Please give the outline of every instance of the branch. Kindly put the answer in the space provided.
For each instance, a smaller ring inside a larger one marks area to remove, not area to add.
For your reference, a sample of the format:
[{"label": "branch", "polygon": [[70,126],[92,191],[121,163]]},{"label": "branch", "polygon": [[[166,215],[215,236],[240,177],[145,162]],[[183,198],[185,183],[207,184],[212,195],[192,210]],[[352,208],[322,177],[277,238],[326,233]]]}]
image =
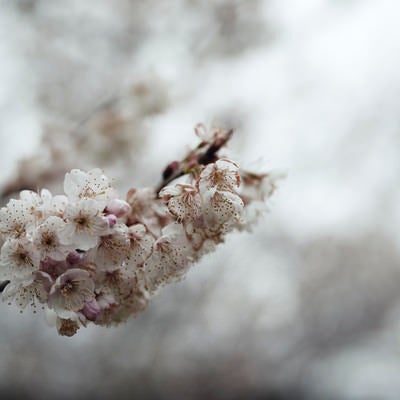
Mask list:
[{"label": "branch", "polygon": [[217,154],[220,149],[225,146],[232,136],[234,131],[232,129],[225,131],[226,130],[217,129],[213,134],[212,140],[204,140],[181,161],[173,161],[165,168],[162,174],[162,181],[158,186],[156,190],[157,194],[166,186],[171,182],[180,177],[192,172],[193,168],[199,165],[206,165],[217,161],[219,158]]}]

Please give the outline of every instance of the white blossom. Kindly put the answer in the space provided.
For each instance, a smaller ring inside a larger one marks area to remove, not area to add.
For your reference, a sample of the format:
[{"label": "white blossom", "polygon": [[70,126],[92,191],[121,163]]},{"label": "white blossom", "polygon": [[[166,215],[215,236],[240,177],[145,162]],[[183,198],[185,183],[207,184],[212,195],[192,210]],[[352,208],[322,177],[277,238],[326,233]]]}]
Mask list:
[{"label": "white blossom", "polygon": [[14,237],[20,237],[25,235],[28,228],[35,225],[35,217],[32,212],[32,203],[26,201],[20,200],[11,199],[8,203],[6,207],[2,207],[0,210],[0,233]]},{"label": "white blossom", "polygon": [[160,195],[167,203],[168,209],[172,215],[176,217],[178,221],[184,221],[195,220],[199,218],[201,214],[201,199],[197,189],[195,186],[188,184],[179,184],[179,183],[174,186],[168,186],[161,190]]},{"label": "white blossom", "polygon": [[137,224],[129,227],[128,232],[130,243],[130,250],[128,258],[128,264],[137,266],[143,264],[145,260],[149,257],[153,249],[154,238],[147,231],[145,226],[141,224]]},{"label": "white blossom", "polygon": [[10,281],[1,296],[3,300],[15,302],[22,310],[28,303],[35,307],[37,303],[54,315],[54,323],[60,335],[73,336],[79,328],[90,323],[106,326],[118,324],[143,311],[154,293],[163,285],[182,279],[194,262],[223,242],[228,231],[246,229],[259,213],[266,200],[276,188],[274,175],[242,172],[234,161],[219,157],[216,153],[233,132],[218,129],[207,132],[204,127],[198,127],[197,132],[203,141],[181,162],[173,161],[174,174],[163,174],[165,187],[132,189],[128,192],[126,201],[119,198],[110,181],[99,168],[86,172],[76,169],[66,174],[64,182],[65,195],[53,195],[45,188],[38,193],[26,190],[22,191],[18,200],[11,199],[6,206],[0,209],[0,232],[4,241],[0,254],[0,280]]},{"label": "white blossom", "polygon": [[68,203],[68,198],[64,195],[59,195],[53,196],[50,191],[46,189],[42,189],[40,193],[41,202],[38,207],[38,211],[45,217],[52,215],[62,217],[65,208]]},{"label": "white blossom", "polygon": [[99,241],[99,236],[107,233],[109,226],[107,220],[100,211],[98,202],[92,199],[85,199],[72,203],[68,204],[64,212],[64,217],[66,221],[64,228],[60,232],[61,239],[64,244],[75,245],[75,247],[83,250],[87,250],[96,246]]},{"label": "white blossom", "polygon": [[160,220],[165,219],[171,219],[166,206],[157,200],[157,196],[153,188],[143,188],[141,189],[131,189],[127,195],[127,200],[131,208],[130,218],[136,223],[141,223],[146,225],[148,230],[158,237],[161,231]]},{"label": "white blossom", "polygon": [[219,139],[222,139],[226,137],[227,133],[227,131],[223,129],[219,128],[208,128],[203,124],[200,123],[196,125],[195,130],[195,134],[200,138],[202,142],[209,143],[210,143]]},{"label": "white blossom", "polygon": [[110,180],[104,175],[102,170],[97,168],[91,170],[87,173],[78,169],[74,169],[66,174],[64,182],[64,191],[70,201],[75,201],[83,199],[92,199],[97,201],[102,209],[104,209],[109,201],[117,197],[115,190],[111,185]]},{"label": "white blossom", "polygon": [[213,189],[206,192],[203,196],[203,213],[206,224],[210,227],[218,227],[222,225],[232,223],[238,221],[244,208],[244,204],[242,200],[238,195],[228,191],[223,192]]},{"label": "white blossom", "polygon": [[201,195],[211,189],[221,191],[235,192],[239,187],[241,182],[239,172],[239,168],[237,164],[231,160],[225,159],[220,159],[214,163],[207,165],[201,173],[199,181],[199,188]]},{"label": "white blossom", "polygon": [[0,280],[11,280],[15,279],[20,280],[33,280],[33,273],[39,269],[40,260],[40,256],[34,247],[32,243],[25,239],[20,239],[10,238],[3,245],[0,258]]},{"label": "white blossom", "polygon": [[47,301],[49,292],[53,281],[49,275],[41,271],[35,271],[33,278],[29,283],[25,280],[18,279],[11,281],[11,283],[7,285],[2,295],[2,300],[10,302],[13,300],[17,306],[23,309],[29,304],[34,307],[36,307],[36,301],[42,304]]},{"label": "white blossom", "polygon": [[123,224],[114,225],[112,232],[101,237],[98,246],[95,251],[95,262],[98,267],[101,268],[121,265],[128,257],[130,252],[130,241],[128,233],[128,228]]},{"label": "white blossom", "polygon": [[115,215],[118,219],[125,216],[130,212],[131,208],[129,204],[125,201],[120,199],[114,198],[107,203],[106,210],[107,213]]},{"label": "white blossom", "polygon": [[82,309],[87,301],[92,301],[95,297],[94,290],[95,286],[93,281],[90,276],[89,272],[82,269],[73,268],[68,270],[58,277],[51,289],[48,302],[50,308],[54,309],[58,316],[62,318],[70,318],[73,313]]},{"label": "white blossom", "polygon": [[74,249],[72,245],[66,245],[60,241],[60,234],[65,228],[66,224],[61,218],[54,216],[50,216],[40,225],[37,228],[33,235],[33,243],[40,255],[41,261],[48,257],[55,260],[64,260],[68,254]]},{"label": "white blossom", "polygon": [[191,262],[191,246],[187,239],[182,226],[177,223],[173,223],[164,228],[161,236],[154,244],[154,250],[145,264],[145,278],[148,290],[152,292],[156,291],[160,286],[173,281],[179,280],[187,270],[189,262]]}]

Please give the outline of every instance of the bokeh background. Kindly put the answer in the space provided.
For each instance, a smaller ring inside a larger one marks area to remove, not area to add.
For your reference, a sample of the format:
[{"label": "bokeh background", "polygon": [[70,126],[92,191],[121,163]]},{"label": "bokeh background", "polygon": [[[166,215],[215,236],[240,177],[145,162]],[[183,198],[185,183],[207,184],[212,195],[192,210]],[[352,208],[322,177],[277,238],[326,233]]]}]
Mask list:
[{"label": "bokeh background", "polygon": [[399,1],[389,0],[0,0],[0,188],[3,204],[20,189],[46,187],[60,193],[63,174],[71,168],[102,167],[114,180],[122,193],[132,186],[155,186],[159,181],[162,168],[197,142],[192,129],[197,122],[236,129],[229,149],[242,164],[288,171],[266,213],[252,233],[232,234],[224,245],[193,268],[183,282],[162,289],[143,315],[117,328],[88,327],[72,338],[58,337],[41,316],[0,304],[0,398],[51,399],[253,399],[396,400],[400,398],[400,260],[398,240],[400,151],[400,52]]}]

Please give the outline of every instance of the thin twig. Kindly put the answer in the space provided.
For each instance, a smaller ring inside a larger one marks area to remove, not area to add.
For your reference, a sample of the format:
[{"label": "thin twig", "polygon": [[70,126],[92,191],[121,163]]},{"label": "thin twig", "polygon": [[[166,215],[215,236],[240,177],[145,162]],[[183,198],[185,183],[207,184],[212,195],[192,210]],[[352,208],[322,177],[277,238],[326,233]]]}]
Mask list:
[{"label": "thin twig", "polygon": [[157,194],[166,186],[171,182],[180,177],[188,173],[194,165],[207,165],[218,160],[218,152],[231,138],[233,134],[233,128],[224,133],[224,135],[218,136],[211,143],[202,142],[196,149],[192,151],[180,162],[175,161],[169,164],[164,170],[162,176],[162,181],[158,186],[156,190]]}]

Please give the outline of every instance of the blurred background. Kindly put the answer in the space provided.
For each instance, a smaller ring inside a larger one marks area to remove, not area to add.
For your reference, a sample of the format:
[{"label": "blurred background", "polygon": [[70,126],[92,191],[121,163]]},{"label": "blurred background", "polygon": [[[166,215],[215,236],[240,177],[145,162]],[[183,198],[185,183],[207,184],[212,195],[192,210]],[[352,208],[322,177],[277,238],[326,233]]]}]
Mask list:
[{"label": "blurred background", "polygon": [[3,204],[20,189],[46,187],[59,194],[64,173],[72,168],[102,167],[123,194],[131,187],[156,186],[165,164],[183,155],[196,140],[192,130],[197,122],[236,129],[229,149],[244,166],[258,160],[265,169],[285,169],[289,175],[271,200],[268,212],[251,233],[232,234],[224,244],[194,267],[183,282],[162,289],[143,315],[117,328],[88,327],[72,338],[59,337],[41,316],[0,304],[0,398],[55,399],[265,399],[382,400],[400,398],[400,263],[398,231],[400,189],[397,175],[400,171],[400,53],[399,2],[395,0],[77,0],[0,0],[0,189]]}]

